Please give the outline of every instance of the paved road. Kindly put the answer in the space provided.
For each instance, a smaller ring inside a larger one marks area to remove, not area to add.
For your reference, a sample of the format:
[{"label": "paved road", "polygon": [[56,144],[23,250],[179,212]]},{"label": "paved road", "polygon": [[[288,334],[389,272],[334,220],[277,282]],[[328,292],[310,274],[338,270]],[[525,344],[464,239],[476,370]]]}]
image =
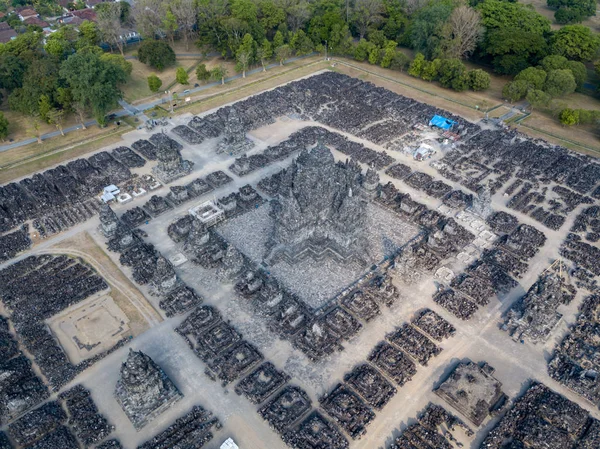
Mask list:
[{"label": "paved road", "polygon": [[[151,102],[135,106],[128,103],[123,100],[119,100],[119,105],[123,108],[113,113],[118,117],[127,116],[140,116],[144,121],[146,118],[142,112],[153,108],[158,105],[168,103],[167,99],[162,98]],[[0,146],[0,153],[8,150],[28,145],[37,141],[35,137],[14,142]],[[206,90],[212,87],[218,86],[221,82],[214,82],[197,87],[188,89],[187,95]],[[57,131],[47,133],[41,136],[42,140],[54,137],[59,136],[61,132]],[[65,134],[81,129],[81,125],[77,125],[62,129]],[[262,67],[246,71],[247,76],[263,71]],[[242,77],[241,73],[224,79],[226,83]],[[315,55],[314,54],[303,56],[290,58],[288,62],[299,60]],[[96,120],[91,120],[85,123],[86,127],[98,124]],[[267,68],[277,67],[279,64],[275,63],[267,66]],[[199,53],[198,56],[204,56]]]}]

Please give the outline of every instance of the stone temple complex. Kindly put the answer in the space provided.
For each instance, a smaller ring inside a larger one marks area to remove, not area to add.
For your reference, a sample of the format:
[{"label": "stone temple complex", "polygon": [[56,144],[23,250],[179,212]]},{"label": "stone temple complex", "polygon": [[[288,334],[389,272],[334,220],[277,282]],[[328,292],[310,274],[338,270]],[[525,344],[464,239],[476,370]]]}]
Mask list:
[{"label": "stone temple complex", "polygon": [[366,219],[364,198],[359,195],[361,169],[354,162],[336,163],[330,150],[320,142],[315,148],[303,151],[284,174],[278,196],[273,200],[271,214],[274,220],[274,228],[266,260],[273,262],[282,259],[290,263],[307,258],[320,259],[330,256],[340,261],[354,260],[365,264],[366,243],[364,233]]},{"label": "stone temple complex", "polygon": [[121,367],[120,378],[116,385],[115,394],[116,399],[135,428],[139,430],[163,412],[170,408],[172,404],[183,397],[177,388],[158,365],[147,355],[140,351],[134,351],[130,349],[128,357]]}]

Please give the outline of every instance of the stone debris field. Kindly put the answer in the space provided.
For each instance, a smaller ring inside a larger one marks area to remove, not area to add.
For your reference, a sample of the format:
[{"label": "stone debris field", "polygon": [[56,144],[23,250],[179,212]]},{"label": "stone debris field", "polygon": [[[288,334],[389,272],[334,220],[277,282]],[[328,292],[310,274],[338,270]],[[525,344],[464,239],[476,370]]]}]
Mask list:
[{"label": "stone debris field", "polygon": [[[197,115],[171,116],[160,129],[131,131],[117,144],[0,187],[0,449],[218,449],[229,438],[243,449],[538,449],[600,449],[600,161],[485,120],[476,123],[361,80],[327,70]],[[439,114],[455,122],[450,131],[430,127],[429,120]]]}]

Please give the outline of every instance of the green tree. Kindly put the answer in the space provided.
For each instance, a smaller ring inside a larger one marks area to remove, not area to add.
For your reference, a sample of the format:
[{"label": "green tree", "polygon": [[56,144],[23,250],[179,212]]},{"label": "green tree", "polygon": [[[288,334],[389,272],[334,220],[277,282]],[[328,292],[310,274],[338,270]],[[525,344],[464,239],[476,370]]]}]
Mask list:
[{"label": "green tree", "polygon": [[8,135],[9,131],[9,122],[1,111],[0,112],[0,140],[4,141]]},{"label": "green tree", "polygon": [[481,13],[482,23],[486,30],[484,39],[480,46],[483,54],[492,59],[495,72],[509,74],[515,74],[529,66],[535,64],[547,51],[547,44],[545,36],[550,32],[550,21],[528,6],[521,3],[513,3],[500,0],[485,0],[475,8]]},{"label": "green tree", "polygon": [[559,69],[555,70],[551,70],[548,74],[544,87],[544,91],[552,97],[560,97],[574,92],[576,88],[576,82],[572,72],[568,69]]},{"label": "green tree", "polygon": [[579,21],[585,18],[596,15],[596,4],[595,0],[548,0],[547,3],[549,7],[554,8],[559,8],[555,14],[555,19],[558,12],[562,10],[569,10],[575,12]]},{"label": "green tree", "polygon": [[570,126],[578,124],[579,120],[579,111],[570,108],[566,108],[560,112],[559,118],[561,123],[564,125]]},{"label": "green tree", "polygon": [[139,61],[161,71],[166,67],[174,64],[176,60],[176,56],[172,48],[164,41],[150,40],[144,40],[140,46],[138,53],[138,57]]},{"label": "green tree", "polygon": [[375,46],[372,46],[369,52],[368,58],[368,62],[373,65],[374,65],[378,64],[381,58],[381,55],[382,51],[379,47]]},{"label": "green tree", "polygon": [[273,54],[271,43],[266,39],[264,39],[262,45],[257,48],[257,58],[260,62],[263,68],[263,72],[267,70],[266,62],[272,58]]},{"label": "green tree", "polygon": [[550,55],[541,60],[541,67],[547,72],[552,70],[563,69],[567,68],[568,59],[563,56],[559,55]]},{"label": "green tree", "polygon": [[283,34],[279,29],[275,34],[273,40],[273,47],[276,48],[283,46],[285,42],[284,43],[284,38]]},{"label": "green tree", "polygon": [[240,46],[236,52],[236,70],[242,73],[243,78],[245,78],[246,72],[249,66],[255,59],[255,52],[256,44],[252,36],[247,33],[244,37]]},{"label": "green tree", "polygon": [[209,80],[211,75],[210,76],[210,71],[207,70],[206,65],[202,63],[197,66],[196,71],[196,76],[199,81],[201,81],[205,82]]},{"label": "green tree", "polygon": [[306,34],[303,30],[299,30],[293,34],[292,38],[290,41],[290,45],[295,52],[296,55],[300,56],[309,54],[314,51],[314,45],[312,41]]},{"label": "green tree", "polygon": [[458,92],[461,92],[466,90],[469,89],[470,85],[470,77],[467,71],[464,72],[458,76],[452,79],[451,86],[452,89]]},{"label": "green tree", "polygon": [[587,70],[585,66],[582,62],[578,61],[568,61],[566,68],[570,70],[575,78],[577,89],[581,89],[583,86],[587,78]]},{"label": "green tree", "polygon": [[22,87],[25,74],[28,67],[27,63],[21,58],[10,53],[4,53],[0,52],[0,89],[6,89],[7,91],[11,91],[17,88]]},{"label": "green tree", "polygon": [[358,44],[355,46],[353,55],[354,59],[358,61],[363,62],[368,59],[369,54],[371,50],[375,45],[363,38],[359,40]]},{"label": "green tree", "polygon": [[576,23],[581,22],[584,18],[580,10],[575,8],[565,7],[564,8],[560,8],[555,12],[554,17],[558,24],[565,24]]},{"label": "green tree", "polygon": [[49,96],[44,94],[40,96],[39,101],[38,100],[39,105],[38,109],[41,119],[48,123],[49,119],[48,115],[52,108],[52,103]]},{"label": "green tree", "polygon": [[189,76],[187,72],[184,67],[178,67],[176,70],[176,81],[180,84],[185,85],[189,84]]},{"label": "green tree", "polygon": [[272,36],[273,30],[275,30],[286,21],[286,12],[282,6],[272,0],[259,0],[258,5],[258,20],[260,25],[267,35]]},{"label": "green tree", "polygon": [[280,65],[284,65],[285,61],[291,56],[291,50],[289,46],[290,45],[283,45],[277,48],[276,48],[275,52],[276,58]]},{"label": "green tree", "polygon": [[528,89],[528,83],[523,80],[518,80],[507,83],[503,88],[502,93],[503,97],[508,100],[512,103],[518,101],[522,99],[526,96]]},{"label": "green tree", "polygon": [[542,90],[547,77],[547,73],[543,70],[535,67],[530,67],[522,71],[517,74],[514,79],[517,80],[522,80],[528,83],[528,88],[533,89]]},{"label": "green tree", "polygon": [[421,78],[426,81],[434,81],[438,79],[439,75],[440,68],[442,64],[442,60],[439,58],[437,58],[432,61],[426,62],[421,73]]},{"label": "green tree", "polygon": [[60,68],[60,75],[69,85],[74,102],[79,103],[82,107],[91,112],[100,125],[104,125],[106,121],[106,114],[117,105],[119,100],[122,96],[119,86],[127,80],[127,75],[120,66],[103,60],[95,53],[75,53],[63,62]]},{"label": "green tree", "polygon": [[64,136],[63,126],[66,113],[63,109],[52,108],[47,115],[48,119],[48,123],[52,124],[58,129],[62,136]]},{"label": "green tree", "polygon": [[395,54],[391,64],[390,68],[394,70],[402,71],[408,68],[410,61],[409,57],[407,56],[402,52],[398,50]]},{"label": "green tree", "polygon": [[150,91],[154,93],[158,92],[162,85],[162,81],[156,74],[152,74],[148,76],[147,80]]},{"label": "green tree", "polygon": [[563,27],[554,34],[552,38],[551,47],[552,52],[565,57],[570,60],[574,60],[586,62],[592,60],[596,55],[600,46],[600,39],[589,27],[581,25],[569,25]]},{"label": "green tree", "polygon": [[165,16],[162,21],[162,29],[171,43],[171,45],[174,45],[174,40],[175,34],[178,28],[177,18],[176,17],[169,8],[166,12]]},{"label": "green tree", "polygon": [[408,70],[408,74],[414,77],[418,77],[420,78],[427,62],[424,55],[421,53],[416,53],[415,57],[410,65]]},{"label": "green tree", "polygon": [[[442,86],[447,88],[451,88],[454,80],[463,77],[466,71],[465,65],[457,58],[451,58],[442,60],[439,70],[439,81]],[[462,85],[462,81],[456,81],[457,85]]]},{"label": "green tree", "polygon": [[389,68],[392,64],[397,52],[396,48],[398,44],[394,41],[387,41],[384,47],[383,52],[382,58],[380,64],[382,68]]},{"label": "green tree", "polygon": [[482,91],[488,89],[490,86],[491,81],[489,73],[481,69],[476,69],[468,71],[469,81],[469,88],[474,91]]},{"label": "green tree", "polygon": [[426,6],[417,11],[415,15],[411,26],[410,41],[413,47],[418,51],[424,54],[427,59],[431,59],[441,56],[442,51],[441,46],[444,38],[445,26],[454,8],[454,3],[449,0],[440,0],[442,1],[431,2]]},{"label": "green tree", "polygon": [[211,79],[212,79],[216,81],[220,81],[223,86],[225,83],[225,77],[227,76],[228,72],[226,68],[222,65],[219,65],[211,70]]},{"label": "green tree", "polygon": [[132,74],[133,67],[132,63],[126,60],[125,57],[120,54],[105,53],[101,53],[100,56],[102,60],[114,65],[118,65],[128,77]]},{"label": "green tree", "polygon": [[529,102],[532,108],[545,108],[549,105],[551,98],[548,94],[541,90],[537,89],[529,89],[526,96],[527,101]]}]

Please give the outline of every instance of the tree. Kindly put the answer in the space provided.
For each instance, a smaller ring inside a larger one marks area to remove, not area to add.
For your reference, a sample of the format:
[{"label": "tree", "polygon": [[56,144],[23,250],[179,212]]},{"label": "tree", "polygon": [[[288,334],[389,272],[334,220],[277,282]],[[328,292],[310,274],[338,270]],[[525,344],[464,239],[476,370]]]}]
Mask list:
[{"label": "tree", "polygon": [[189,50],[189,42],[195,37],[198,19],[198,8],[196,0],[170,0],[170,7],[172,12],[176,19],[178,30],[183,37],[186,50]]},{"label": "tree", "polygon": [[381,54],[382,52],[380,48],[376,46],[372,46],[370,49],[368,57],[368,62],[373,65],[374,65],[378,64],[381,58]]},{"label": "tree", "polygon": [[279,62],[281,66],[283,66],[285,62],[291,55],[291,50],[289,46],[290,45],[283,45],[277,48],[276,47],[275,53],[277,61]]},{"label": "tree", "polygon": [[152,74],[148,76],[147,80],[150,91],[154,93],[158,92],[162,85],[162,81],[157,75],[153,74]]},{"label": "tree", "polygon": [[0,111],[0,140],[4,141],[8,135],[9,131],[9,121],[5,118],[4,114]]},{"label": "tree", "polygon": [[548,0],[547,3],[550,8],[558,8],[555,14],[555,17],[558,22],[560,12],[565,10],[569,11],[574,18],[578,21],[580,21],[588,17],[596,15],[596,0]]},{"label": "tree", "polygon": [[173,50],[166,42],[153,40],[144,40],[140,46],[138,53],[138,57],[139,61],[157,69],[157,70],[161,71],[166,67],[174,64],[176,60],[176,56]]},{"label": "tree", "polygon": [[161,30],[164,32],[171,43],[171,45],[174,45],[174,40],[178,27],[177,19],[171,10],[169,5],[166,11],[164,18],[162,19],[162,23]]},{"label": "tree", "polygon": [[77,47],[80,48],[91,45],[96,45],[100,43],[100,32],[95,22],[84,20],[79,27],[79,38],[76,44]]},{"label": "tree", "polygon": [[97,28],[100,35],[104,41],[108,43],[111,47],[116,46],[121,54],[123,55],[123,47],[124,43],[121,37],[121,30],[122,26],[121,21],[121,2],[108,2],[102,5],[105,6],[97,12]]},{"label": "tree", "polygon": [[560,97],[574,92],[576,88],[576,82],[572,72],[567,69],[559,69],[555,70],[551,70],[548,74],[544,87],[544,91],[552,97]]},{"label": "tree", "polygon": [[207,69],[205,64],[199,64],[196,69],[196,76],[199,81],[201,81],[205,82],[209,80],[211,76],[209,71]]},{"label": "tree", "polygon": [[441,58],[437,58],[432,61],[426,62],[421,73],[421,78],[426,81],[434,81],[438,79],[440,69],[442,62]]},{"label": "tree", "polygon": [[300,1],[292,5],[286,9],[287,15],[287,23],[291,31],[295,32],[302,28],[310,18],[310,14],[309,5],[306,1]]},{"label": "tree", "polygon": [[22,87],[24,76],[28,68],[26,62],[21,58],[10,53],[0,53],[0,89],[4,89],[11,91],[17,88]]},{"label": "tree", "polygon": [[383,19],[382,14],[384,11],[384,6],[382,0],[356,0],[355,2],[353,16],[353,22],[359,34],[359,38],[363,38],[371,27],[382,22]]},{"label": "tree", "polygon": [[118,66],[122,69],[127,76],[131,75],[133,68],[132,63],[126,60],[124,56],[116,54],[106,53],[101,53],[100,56],[102,60]]},{"label": "tree", "polygon": [[263,72],[267,70],[266,63],[273,55],[272,47],[270,42],[266,38],[263,42],[262,46],[257,48],[257,59],[260,61],[263,68]]},{"label": "tree", "polygon": [[451,14],[447,24],[447,38],[443,43],[444,52],[447,57],[456,58],[468,58],[475,49],[478,43],[483,39],[484,29],[481,23],[481,13],[465,5],[461,5],[454,9]]},{"label": "tree", "polygon": [[528,89],[528,83],[523,80],[518,80],[507,83],[502,90],[502,96],[507,99],[512,103],[513,103],[522,99],[526,96]]},{"label": "tree", "polygon": [[272,0],[259,0],[257,5],[258,7],[258,22],[268,37],[273,35],[273,31],[286,22],[286,12],[279,2]]},{"label": "tree", "polygon": [[469,88],[474,91],[482,91],[488,89],[490,86],[491,81],[489,73],[481,69],[477,69],[468,71],[469,81]]},{"label": "tree", "polygon": [[555,21],[559,24],[565,24],[576,23],[581,22],[584,18],[580,10],[573,8],[568,7],[564,7],[557,10],[554,15]]},{"label": "tree", "polygon": [[62,136],[64,136],[63,126],[65,115],[65,111],[62,109],[53,108],[47,113],[49,123],[54,125],[58,129]]},{"label": "tree", "polygon": [[568,61],[566,67],[568,69],[572,72],[576,82],[576,89],[581,89],[583,86],[587,78],[587,70],[585,66],[582,62],[576,61]]},{"label": "tree", "polygon": [[[466,71],[466,67],[459,59],[455,58],[451,58],[442,60],[439,70],[439,81],[442,86],[448,88],[452,87],[453,82],[458,83],[458,81],[454,81],[455,79],[462,78]],[[460,81],[462,86],[464,79]]]},{"label": "tree", "polygon": [[454,8],[453,2],[448,0],[444,0],[430,3],[416,13],[411,27],[410,40],[413,47],[418,51],[423,53],[428,60],[442,55],[442,42],[446,39],[445,32],[445,26]]},{"label": "tree", "polygon": [[153,39],[164,34],[162,30],[164,23],[163,21],[166,15],[166,8],[169,4],[163,0],[136,0],[133,4],[132,14],[136,24],[137,31],[146,39]]},{"label": "tree", "polygon": [[314,45],[312,41],[306,34],[303,30],[299,30],[293,34],[290,43],[290,47],[294,50],[296,55],[300,56],[309,54],[314,51]]},{"label": "tree", "polygon": [[236,64],[236,70],[242,72],[242,77],[245,78],[246,76],[246,72],[250,63],[251,59],[251,53],[248,51],[243,49],[237,53],[236,58],[237,63]]},{"label": "tree", "polygon": [[566,108],[561,111],[559,116],[560,122],[564,125],[570,126],[575,125],[579,122],[579,111],[570,108]]},{"label": "tree", "polygon": [[222,85],[226,84],[225,83],[225,78],[227,75],[227,70],[223,65],[219,65],[211,70],[211,79],[218,81],[220,80]]},{"label": "tree", "polygon": [[358,61],[363,62],[367,59],[371,50],[375,45],[363,38],[359,40],[358,44],[355,46],[353,55],[354,59]]},{"label": "tree", "polygon": [[499,73],[515,74],[529,66],[533,65],[547,53],[546,35],[550,32],[550,21],[528,6],[521,3],[514,3],[498,0],[485,0],[475,8],[481,13],[482,23],[486,30],[484,39],[481,44],[482,54],[493,60],[494,70]]},{"label": "tree", "polygon": [[550,102],[551,98],[548,94],[541,90],[537,89],[529,89],[529,90],[526,96],[527,101],[529,102],[532,108],[544,108],[548,106]]},{"label": "tree", "polygon": [[184,67],[178,67],[176,70],[176,81],[180,84],[184,85],[189,84],[189,76],[187,72]]},{"label": "tree", "polygon": [[535,67],[530,67],[520,72],[515,76],[515,80],[522,80],[527,82],[528,88],[533,89],[542,90],[547,77],[547,73],[543,70]]},{"label": "tree", "polygon": [[425,66],[427,62],[423,54],[418,52],[410,65],[408,70],[408,74],[414,77],[418,77],[420,78],[423,72]]},{"label": "tree", "polygon": [[551,47],[553,53],[563,56],[570,60],[574,60],[586,62],[592,60],[597,53],[600,46],[600,39],[597,35],[593,33],[589,27],[581,25],[569,25],[563,27],[554,34],[552,38]]},{"label": "tree", "polygon": [[405,54],[398,50],[395,54],[390,67],[391,69],[396,70],[402,71],[409,67],[410,62],[410,59]]},{"label": "tree", "polygon": [[394,41],[388,41],[385,45],[383,52],[382,58],[380,64],[382,68],[389,68],[396,55],[396,48],[398,44]]},{"label": "tree", "polygon": [[277,48],[284,45],[284,38],[283,33],[279,30],[278,30],[275,35],[273,39],[273,47],[276,48]]},{"label": "tree", "polygon": [[563,56],[559,55],[550,55],[541,60],[541,67],[547,72],[552,70],[563,69],[567,68],[568,59]]},{"label": "tree", "polygon": [[126,81],[127,76],[120,66],[105,61],[95,53],[75,53],[63,62],[60,68],[60,75],[69,85],[73,100],[86,110],[90,111],[101,126],[105,124],[108,111],[115,107],[122,96],[119,86]]},{"label": "tree", "polygon": [[458,92],[461,92],[466,90],[469,89],[470,85],[470,77],[468,73],[469,72],[463,72],[463,73],[459,75],[452,79],[451,86],[452,89]]},{"label": "tree", "polygon": [[39,106],[38,107],[39,115],[41,119],[49,123],[49,119],[48,115],[50,111],[52,108],[52,103],[49,96],[45,94],[41,95],[38,101]]}]

